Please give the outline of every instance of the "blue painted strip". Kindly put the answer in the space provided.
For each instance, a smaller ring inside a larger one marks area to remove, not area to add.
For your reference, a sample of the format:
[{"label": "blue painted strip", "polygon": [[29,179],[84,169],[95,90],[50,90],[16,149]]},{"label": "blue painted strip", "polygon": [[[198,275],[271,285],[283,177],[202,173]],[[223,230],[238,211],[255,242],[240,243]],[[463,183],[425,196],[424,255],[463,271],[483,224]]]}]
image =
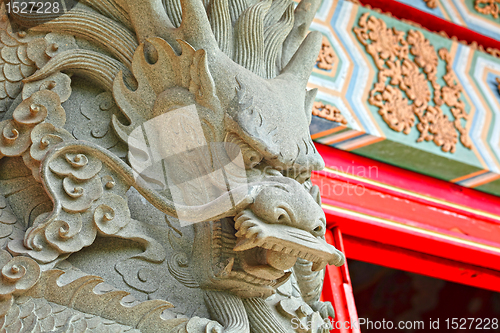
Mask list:
[{"label": "blue painted strip", "polygon": [[368,136],[372,136],[372,135],[360,132],[360,135],[354,137],[341,141],[335,143],[330,146],[337,147],[338,147],[341,145],[343,146],[354,141],[358,140],[362,138],[364,138]]},{"label": "blue painted strip", "polygon": [[472,86],[474,82],[470,82],[468,73],[464,73],[464,62],[468,56],[467,57],[466,51],[473,52],[469,47],[459,44],[453,65],[453,69],[459,81],[470,98],[476,109],[475,115],[472,120],[469,136],[472,142],[477,149],[478,153],[485,162],[489,170],[495,171],[499,171],[497,166],[492,157],[487,151],[485,145],[481,139],[482,126],[486,126],[484,123],[485,115],[485,111],[483,107],[479,96],[475,92]]},{"label": "blue painted strip", "polygon": [[[360,89],[361,86],[364,91],[366,84],[370,84],[372,83],[363,82],[363,73],[359,70],[361,69],[369,70],[366,63],[358,61],[357,55],[353,53],[354,48],[353,41],[344,35],[350,32],[341,29],[338,25],[340,21],[339,17],[343,11],[346,11],[347,7],[345,6],[353,6],[353,4],[344,0],[340,0],[330,23],[345,47],[354,66],[353,71],[346,95],[346,98],[349,102],[353,110],[360,121],[364,131],[376,136],[381,136],[381,135],[375,125],[367,114],[371,110],[363,109],[363,101],[359,100],[355,100],[353,92]],[[342,17],[342,19],[346,19],[346,17]]]},{"label": "blue painted strip", "polygon": [[488,172],[478,175],[474,176],[470,178],[464,179],[458,182],[455,183],[466,187],[476,186],[474,185],[480,182],[484,179],[486,179],[493,176],[496,176],[497,174],[493,172],[489,172],[488,170]]}]

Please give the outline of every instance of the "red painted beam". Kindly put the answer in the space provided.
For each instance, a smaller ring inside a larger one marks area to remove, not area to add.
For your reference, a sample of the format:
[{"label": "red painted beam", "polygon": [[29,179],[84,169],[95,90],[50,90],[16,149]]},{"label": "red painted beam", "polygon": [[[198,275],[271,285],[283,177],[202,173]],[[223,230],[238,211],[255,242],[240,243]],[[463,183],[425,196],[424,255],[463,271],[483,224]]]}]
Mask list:
[{"label": "red painted beam", "polygon": [[496,196],[492,195],[445,181],[394,166],[331,147],[316,143],[315,146],[325,161],[327,167],[340,172],[360,177],[386,185],[406,190],[433,198],[438,198],[449,203],[473,208],[482,211],[500,216],[500,198]]},{"label": "red painted beam", "polygon": [[466,237],[473,241],[486,242],[493,246],[500,246],[500,217],[496,219],[489,215],[482,215],[477,211],[469,211],[467,206],[457,207],[445,202],[435,202],[430,199],[395,189],[386,188],[381,185],[371,183],[358,179],[354,179],[326,172],[318,172],[312,176],[313,182],[320,187],[322,199],[326,203],[349,210],[353,210],[364,214],[440,232],[459,237]]},{"label": "red painted beam", "polygon": [[353,259],[384,266],[392,268],[425,275],[445,280],[500,292],[500,272],[480,267],[425,254],[420,252],[412,251],[401,248],[370,241],[355,237],[344,235],[344,245],[347,257]]},{"label": "red painted beam", "polygon": [[[496,282],[500,269],[500,198],[379,162],[350,153],[318,144],[317,149],[324,158],[327,168],[323,171],[315,173],[312,178],[314,184],[319,185],[329,228],[341,229],[350,246],[346,246],[346,253],[348,257],[449,280],[495,290],[491,283]],[[403,263],[394,263],[404,257],[398,257],[402,253],[407,253]],[[471,273],[468,278],[463,273],[462,267]],[[355,191],[361,185],[362,191]],[[434,267],[431,273],[428,268]],[[366,244],[371,244],[369,250]],[[481,273],[482,278],[476,278]]]},{"label": "red painted beam", "polygon": [[390,226],[359,218],[337,213],[332,213],[326,209],[326,213],[327,221],[334,221],[336,226],[340,227],[344,234],[359,237],[367,240],[395,246],[419,252],[465,263],[472,264],[492,269],[500,270],[500,257],[497,253],[491,252],[481,248],[469,246],[456,242],[449,241],[430,236],[425,234],[421,234]]}]

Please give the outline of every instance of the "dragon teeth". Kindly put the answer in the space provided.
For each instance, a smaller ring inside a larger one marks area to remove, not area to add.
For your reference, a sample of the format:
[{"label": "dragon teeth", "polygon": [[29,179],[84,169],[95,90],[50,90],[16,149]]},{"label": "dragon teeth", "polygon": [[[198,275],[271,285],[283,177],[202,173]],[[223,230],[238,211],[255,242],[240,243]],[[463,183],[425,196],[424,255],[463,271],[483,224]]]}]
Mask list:
[{"label": "dragon teeth", "polygon": [[311,269],[313,270],[311,271],[320,271],[324,269],[326,267],[327,263],[324,261],[317,261],[319,262],[314,262]]},{"label": "dragon teeth", "polygon": [[263,245],[259,243],[262,241],[257,238],[247,239],[249,238],[239,239],[238,241],[233,249],[233,251],[237,251],[236,252],[248,250],[255,247],[260,246],[262,246]]},{"label": "dragon teeth", "polygon": [[255,247],[260,247],[265,249],[283,253],[288,255],[297,257],[313,262],[313,266],[318,270],[323,269],[327,263],[320,257],[314,254],[284,246],[273,242],[262,242],[255,234],[253,238],[239,238],[232,250],[237,252],[251,249]]},{"label": "dragon teeth", "polygon": [[271,249],[272,247],[273,246],[269,243],[266,242],[264,243],[260,246],[266,249]]},{"label": "dragon teeth", "polygon": [[281,251],[283,248],[284,247],[278,244],[276,244],[272,246],[272,250],[274,251],[281,252]]}]

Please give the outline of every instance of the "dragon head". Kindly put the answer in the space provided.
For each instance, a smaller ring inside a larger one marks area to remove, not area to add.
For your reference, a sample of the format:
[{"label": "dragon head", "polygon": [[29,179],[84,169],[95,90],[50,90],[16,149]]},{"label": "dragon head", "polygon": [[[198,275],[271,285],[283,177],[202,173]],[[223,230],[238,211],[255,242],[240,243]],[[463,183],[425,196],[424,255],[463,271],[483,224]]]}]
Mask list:
[{"label": "dragon head", "polygon": [[[131,66],[138,88],[132,91],[119,74],[113,85],[115,101],[131,123],[127,125],[114,120],[115,131],[130,144],[130,135],[137,128],[177,109],[194,105],[201,124],[191,136],[201,137],[204,146],[208,147],[220,142],[234,143],[241,152],[249,179],[253,169],[269,167],[276,172],[253,186],[251,180],[244,205],[234,202],[231,211],[212,217],[216,222],[199,223],[194,226],[197,235],[195,251],[200,264],[212,262],[211,272],[196,272],[200,285],[206,288],[230,290],[244,297],[268,295],[281,283],[288,278],[288,271],[299,257],[313,262],[313,271],[322,270],[326,264],[341,265],[344,259],[342,254],[323,240],[326,226],[324,213],[309,191],[301,184],[308,179],[312,170],[323,169],[324,162],[311,141],[309,130],[312,106],[316,94],[315,90],[307,91],[306,86],[321,44],[321,34],[313,31],[304,38],[317,6],[317,1],[302,0],[296,10],[290,1],[259,1],[234,14],[234,5],[226,1],[213,1],[206,10],[201,1],[181,1],[182,16],[175,19],[160,15],[150,22],[159,22],[154,29],[147,29],[138,25],[135,29],[143,42],[135,53]],[[170,129],[164,129],[170,142],[186,142],[185,136],[176,137]],[[197,189],[184,197],[186,203],[202,191]],[[206,207],[217,205],[219,201],[207,202]],[[212,155],[206,169],[213,169]],[[132,16],[137,8],[130,4]],[[151,30],[156,30],[155,37],[151,38]],[[230,237],[226,242],[219,243],[225,237]],[[292,174],[294,179],[282,176]],[[145,146],[143,151],[152,149]]]}]

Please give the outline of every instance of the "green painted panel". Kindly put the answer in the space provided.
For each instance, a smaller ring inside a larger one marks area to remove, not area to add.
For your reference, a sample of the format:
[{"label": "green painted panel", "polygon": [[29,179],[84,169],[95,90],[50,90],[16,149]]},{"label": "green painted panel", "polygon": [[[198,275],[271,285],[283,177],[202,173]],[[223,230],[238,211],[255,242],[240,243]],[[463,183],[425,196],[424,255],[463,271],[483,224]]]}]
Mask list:
[{"label": "green painted panel", "polygon": [[500,179],[488,183],[474,188],[474,189],[491,194],[498,195],[500,195]]},{"label": "green painted panel", "polygon": [[445,157],[439,157],[431,153],[417,150],[403,144],[386,140],[351,151],[354,153],[410,170],[438,178],[444,180],[449,181],[456,178],[482,170],[482,168],[478,168],[464,163],[460,163]]}]

